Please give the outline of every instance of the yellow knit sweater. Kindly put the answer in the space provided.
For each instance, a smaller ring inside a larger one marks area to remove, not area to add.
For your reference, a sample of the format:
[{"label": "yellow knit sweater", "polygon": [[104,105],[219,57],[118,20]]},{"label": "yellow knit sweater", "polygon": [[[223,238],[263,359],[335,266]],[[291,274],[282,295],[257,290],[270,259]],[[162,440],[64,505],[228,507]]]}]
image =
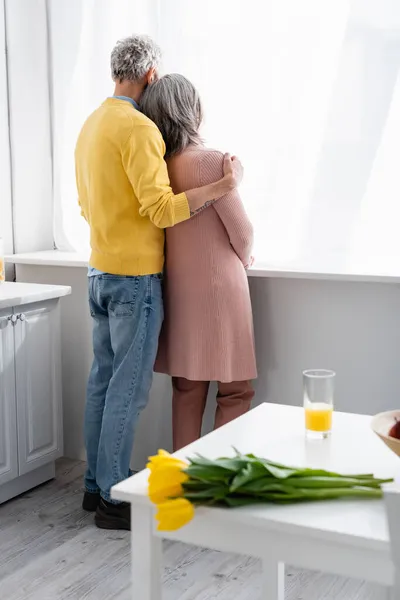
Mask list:
[{"label": "yellow knit sweater", "polygon": [[118,275],[139,275],[154,274],[162,271],[164,259],[164,228],[172,226],[191,217],[185,193],[174,195],[171,189],[166,165],[164,161],[165,146],[161,135],[155,124],[124,100],[109,98],[87,119],[80,133],[75,152],[76,179],[81,210],[90,227],[91,254],[90,265],[96,269]]}]

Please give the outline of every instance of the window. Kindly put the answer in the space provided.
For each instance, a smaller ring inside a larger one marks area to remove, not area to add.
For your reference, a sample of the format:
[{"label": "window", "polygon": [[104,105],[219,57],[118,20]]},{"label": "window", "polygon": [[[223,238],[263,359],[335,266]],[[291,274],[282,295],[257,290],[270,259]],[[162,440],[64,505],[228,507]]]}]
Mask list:
[{"label": "window", "polygon": [[4,4],[0,3],[0,162],[1,166],[0,173],[0,236],[4,239],[5,252],[12,252],[13,248],[12,231],[12,212],[11,189],[10,155],[9,138],[7,76],[5,26]]},{"label": "window", "polygon": [[400,65],[400,4],[392,0],[301,0],[204,0],[199,4],[184,0],[138,2],[103,0],[71,0],[65,3],[50,1],[52,47],[56,241],[62,249],[84,249],[88,243],[88,232],[77,207],[72,152],[84,118],[113,90],[109,75],[109,55],[115,40],[134,31],[152,34],[164,49],[164,71],[182,72],[198,86],[206,109],[203,136],[209,146],[239,155],[245,166],[245,179],[240,192],[256,227],[256,259],[261,263],[287,264],[312,260],[317,269],[334,256],[346,263],[357,265],[368,258],[400,260],[400,241],[394,225],[398,220],[400,183],[396,161],[400,136],[400,92],[397,77]]},{"label": "window", "polygon": [[156,38],[157,9],[158,1],[134,2],[130,0],[118,0],[118,3],[111,0],[69,0],[65,2],[49,1],[49,17],[52,60],[53,138],[54,178],[54,203],[55,241],[58,249],[84,251],[89,248],[89,234],[87,225],[82,217],[78,208],[74,166],[74,148],[81,127],[88,115],[104,101],[113,91],[113,86],[110,76],[110,53],[117,39],[130,35],[134,31],[147,33]]}]

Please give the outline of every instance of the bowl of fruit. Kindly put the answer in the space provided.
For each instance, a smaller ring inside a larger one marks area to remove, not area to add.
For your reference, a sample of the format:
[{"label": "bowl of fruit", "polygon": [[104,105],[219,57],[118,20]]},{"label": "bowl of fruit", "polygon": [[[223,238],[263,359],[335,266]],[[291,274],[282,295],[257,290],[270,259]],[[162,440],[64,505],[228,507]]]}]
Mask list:
[{"label": "bowl of fruit", "polygon": [[396,455],[400,456],[400,410],[395,410],[378,414],[373,418],[371,426],[373,430],[382,440]]}]

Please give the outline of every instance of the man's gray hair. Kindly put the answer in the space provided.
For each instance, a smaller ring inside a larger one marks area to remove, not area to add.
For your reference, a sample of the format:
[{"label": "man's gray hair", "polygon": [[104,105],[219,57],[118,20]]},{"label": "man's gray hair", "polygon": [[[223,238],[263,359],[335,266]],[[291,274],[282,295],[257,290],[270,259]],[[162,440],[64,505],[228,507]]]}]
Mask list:
[{"label": "man's gray hair", "polygon": [[149,36],[143,35],[135,35],[118,41],[111,54],[111,70],[113,81],[140,81],[151,68],[158,68],[161,58],[161,51],[159,47]]},{"label": "man's gray hair", "polygon": [[202,107],[199,95],[192,83],[180,74],[167,74],[154,83],[149,85],[143,94],[140,101],[140,107],[143,113],[151,119],[158,127],[166,145],[166,157],[176,154],[184,150],[189,144],[201,144],[201,139],[199,133],[199,129],[203,116]]}]

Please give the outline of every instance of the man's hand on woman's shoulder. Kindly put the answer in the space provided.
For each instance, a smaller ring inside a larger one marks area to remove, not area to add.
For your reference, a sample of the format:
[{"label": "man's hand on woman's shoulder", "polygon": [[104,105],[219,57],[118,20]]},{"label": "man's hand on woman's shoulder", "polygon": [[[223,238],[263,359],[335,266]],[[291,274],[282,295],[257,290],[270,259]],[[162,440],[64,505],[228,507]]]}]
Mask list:
[{"label": "man's hand on woman's shoulder", "polygon": [[224,157],[223,166],[224,177],[229,185],[231,190],[236,189],[240,184],[242,180],[244,170],[242,165],[240,161],[236,156],[232,156],[228,153],[225,153]]}]

